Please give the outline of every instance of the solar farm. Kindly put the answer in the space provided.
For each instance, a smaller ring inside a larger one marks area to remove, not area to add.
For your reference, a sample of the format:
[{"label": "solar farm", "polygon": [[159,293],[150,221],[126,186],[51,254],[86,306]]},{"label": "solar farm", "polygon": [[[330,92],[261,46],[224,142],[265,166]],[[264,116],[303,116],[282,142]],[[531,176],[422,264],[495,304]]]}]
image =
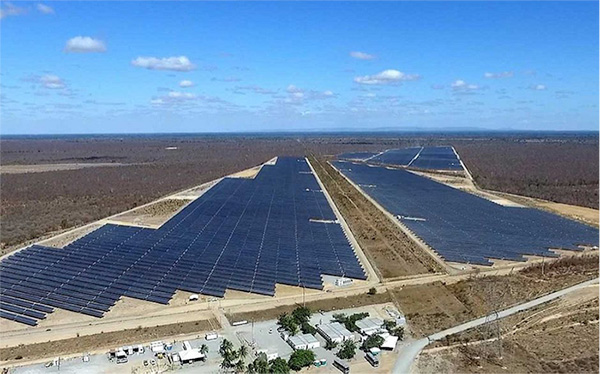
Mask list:
[{"label": "solar farm", "polygon": [[598,229],[584,224],[533,208],[502,206],[488,200],[401,169],[395,169],[345,161],[334,161],[333,165],[344,175],[398,219],[409,229],[436,251],[446,261],[484,265],[491,265],[490,259],[502,259],[514,261],[525,261],[524,255],[548,256],[553,257],[558,255],[549,249],[581,250],[580,245],[598,246]]},{"label": "solar farm", "polygon": [[380,153],[359,152],[351,153],[345,153],[338,156],[339,159],[354,161],[367,162],[373,164],[391,165],[401,167],[408,167],[417,169],[434,170],[443,170],[458,171],[463,170],[462,166],[457,154],[451,146],[438,146],[436,147],[416,147],[396,149],[390,149]]},{"label": "solar farm", "polygon": [[123,296],[167,305],[177,290],[219,297],[223,297],[227,289],[236,290],[271,296],[275,294],[275,285],[279,284],[323,290],[322,274],[366,280],[366,275],[348,239],[308,163],[304,158],[281,158],[273,165],[265,165],[254,179],[224,178],[157,229],[107,224],[60,249],[36,245],[24,249],[0,261],[0,317],[34,326],[57,308],[101,318]]}]

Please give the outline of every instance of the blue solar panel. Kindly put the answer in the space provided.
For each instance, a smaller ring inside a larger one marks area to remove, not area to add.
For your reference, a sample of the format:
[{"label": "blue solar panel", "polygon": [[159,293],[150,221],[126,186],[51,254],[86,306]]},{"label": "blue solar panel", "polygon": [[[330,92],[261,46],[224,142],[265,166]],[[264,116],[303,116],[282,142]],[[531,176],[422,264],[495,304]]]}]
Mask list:
[{"label": "blue solar panel", "polygon": [[338,155],[339,160],[340,159],[351,160],[357,160],[362,161],[366,159],[370,158],[378,154],[379,153],[369,152],[348,152],[350,153],[345,153]]},{"label": "blue solar panel", "polygon": [[402,166],[406,166],[418,155],[421,150],[421,147],[413,147],[415,148],[394,149],[388,150],[377,156],[369,160],[369,162],[379,164],[385,164]]},{"label": "blue solar panel", "polygon": [[487,200],[403,170],[393,170],[381,167],[372,167],[364,164],[336,161],[333,165],[355,183],[362,186],[363,190],[390,212],[399,218],[403,224],[420,237],[448,261],[483,264],[490,264],[489,258],[523,261],[523,255],[557,256],[548,248],[559,248],[577,250],[579,244],[598,245],[598,230],[584,224],[532,208],[506,207]]},{"label": "blue solar panel", "polygon": [[371,164],[386,165],[415,168],[416,169],[439,170],[462,170],[462,166],[453,148],[449,146],[439,146],[437,147],[418,147],[395,149],[390,149],[378,154],[368,153],[346,153],[338,156],[338,159],[367,162]]},{"label": "blue solar panel", "polygon": [[[0,296],[4,302],[23,309],[34,303],[100,317],[122,296],[167,304],[176,290],[223,297],[228,288],[273,296],[276,283],[322,289],[321,274],[367,279],[365,274],[339,223],[317,222],[337,219],[306,160],[302,158],[279,158],[275,165],[264,166],[255,179],[225,178],[188,205],[157,230],[110,224],[103,226],[61,249],[34,245],[0,261]],[[44,311],[31,307],[30,315]],[[19,300],[13,304],[5,296]]]},{"label": "blue solar panel", "polygon": [[420,152],[418,156],[409,166],[413,168],[439,170],[462,170],[462,166],[457,156],[452,147],[443,146],[441,147],[426,147]]}]

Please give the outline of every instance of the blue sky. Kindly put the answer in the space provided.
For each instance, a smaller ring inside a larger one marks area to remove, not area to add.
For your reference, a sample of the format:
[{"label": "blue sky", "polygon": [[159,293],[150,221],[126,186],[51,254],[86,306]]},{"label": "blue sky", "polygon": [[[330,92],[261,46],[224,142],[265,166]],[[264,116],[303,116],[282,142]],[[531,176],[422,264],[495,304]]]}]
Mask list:
[{"label": "blue sky", "polygon": [[406,129],[449,129],[598,130],[598,10],[598,2],[380,2],[248,2],[1,2],[1,134],[72,133],[260,131]]}]

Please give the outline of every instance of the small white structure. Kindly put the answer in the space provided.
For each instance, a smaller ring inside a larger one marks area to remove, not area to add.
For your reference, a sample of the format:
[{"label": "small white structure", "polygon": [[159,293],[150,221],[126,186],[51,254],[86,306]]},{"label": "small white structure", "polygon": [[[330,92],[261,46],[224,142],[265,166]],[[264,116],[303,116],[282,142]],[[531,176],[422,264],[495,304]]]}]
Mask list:
[{"label": "small white structure", "polygon": [[302,335],[290,336],[288,338],[288,342],[294,350],[303,349],[312,349],[320,347],[320,343],[313,335],[309,334],[300,334]]},{"label": "small white structure", "polygon": [[334,322],[327,324],[322,324],[317,326],[317,331],[327,340],[334,343],[340,343],[346,340],[354,340],[354,335],[348,330],[342,324],[338,322]]},{"label": "small white structure", "polygon": [[182,363],[192,363],[196,361],[203,360],[206,356],[200,352],[200,349],[193,349],[189,341],[183,341],[183,350],[178,353],[178,355]]},{"label": "small white structure", "polygon": [[340,287],[349,285],[353,283],[353,280],[348,278],[343,278],[343,277],[335,280],[335,286],[336,286]]},{"label": "small white structure", "polygon": [[384,342],[381,346],[381,349],[391,350],[395,349],[398,339],[398,337],[397,336],[389,335],[390,336],[386,337]]},{"label": "small white structure", "polygon": [[154,354],[165,353],[164,344],[163,345],[162,341],[156,341],[151,343],[150,344],[150,348],[151,350]]},{"label": "small white structure", "polygon": [[218,338],[218,334],[215,332],[210,332],[205,335],[205,339],[208,341],[217,339]]},{"label": "small white structure", "polygon": [[203,360],[205,357],[205,355],[201,353],[199,349],[193,349],[189,350],[184,350],[179,352],[178,355],[182,363],[192,363],[196,361]]},{"label": "small white structure", "polygon": [[199,298],[200,297],[196,294],[193,294],[189,296],[189,301],[197,301]]},{"label": "small white structure", "polygon": [[375,317],[370,317],[362,319],[356,322],[356,325],[359,329],[360,333],[364,335],[371,335],[378,332],[383,328],[384,322],[382,319]]},{"label": "small white structure", "polygon": [[267,361],[270,361],[275,359],[279,357],[278,352],[272,352],[267,349],[261,349],[257,350],[257,356],[263,353],[265,354]]}]

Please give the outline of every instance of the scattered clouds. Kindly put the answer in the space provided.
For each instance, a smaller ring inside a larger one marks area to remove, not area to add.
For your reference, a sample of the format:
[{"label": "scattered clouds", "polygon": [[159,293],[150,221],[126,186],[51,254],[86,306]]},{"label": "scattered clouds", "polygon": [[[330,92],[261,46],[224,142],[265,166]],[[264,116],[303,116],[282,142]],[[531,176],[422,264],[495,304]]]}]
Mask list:
[{"label": "scattered clouds", "polygon": [[237,77],[232,77],[218,78],[214,77],[210,80],[214,81],[231,83],[232,82],[238,82],[242,81],[242,79]]},{"label": "scattered clouds", "polygon": [[484,77],[490,79],[509,78],[513,77],[514,76],[514,72],[512,71],[505,71],[501,72],[488,72],[484,73]]},{"label": "scattered clouds", "polygon": [[274,91],[255,85],[251,85],[249,86],[237,86],[235,87],[233,92],[237,94],[245,94],[248,92],[252,92],[258,94],[267,95],[271,95],[276,94],[276,91]]},{"label": "scattered clouds", "polygon": [[529,89],[537,91],[543,91],[547,89],[546,85],[542,84],[533,84],[528,87]]},{"label": "scattered clouds", "polygon": [[453,90],[456,91],[463,91],[461,92],[479,90],[481,87],[479,85],[473,84],[469,84],[463,80],[456,80],[450,85]]},{"label": "scattered clouds", "polygon": [[194,83],[192,81],[188,80],[182,80],[181,82],[180,80],[179,86],[185,88],[189,87],[193,87],[194,85]]},{"label": "scattered clouds", "polygon": [[3,2],[1,7],[0,10],[0,19],[11,16],[17,16],[22,15],[27,13],[27,8],[17,6],[10,2]]},{"label": "scattered clouds", "polygon": [[106,52],[106,47],[103,41],[89,37],[78,36],[68,40],[65,46],[65,52],[74,53],[91,53]]},{"label": "scattered clouds", "polygon": [[39,78],[39,82],[42,86],[42,87],[50,89],[61,89],[65,88],[65,84],[63,80],[59,77],[55,75],[47,74],[45,75],[44,75]]},{"label": "scattered clouds", "polygon": [[36,6],[36,9],[40,12],[44,14],[55,14],[55,12],[53,8],[47,5],[40,3],[39,2]]},{"label": "scattered clouds", "polygon": [[196,99],[196,95],[192,93],[174,91],[170,91],[167,95],[156,97],[151,100],[151,104],[155,105],[176,104]]},{"label": "scattered clouds", "polygon": [[368,75],[355,77],[353,81],[360,84],[375,85],[396,84],[402,81],[411,81],[420,79],[420,76],[416,74],[406,74],[397,70],[389,69],[373,75]]},{"label": "scattered clouds", "polygon": [[56,75],[52,74],[46,74],[42,75],[31,75],[22,79],[24,81],[33,83],[37,85],[41,88],[48,89],[62,89],[66,88],[66,84],[61,78]]},{"label": "scattered clouds", "polygon": [[134,66],[144,68],[151,70],[168,70],[173,71],[186,72],[194,70],[197,67],[185,56],[180,56],[176,57],[168,57],[164,58],[148,57],[138,57],[130,62]]},{"label": "scattered clouds", "polygon": [[336,96],[331,90],[322,91],[310,90],[305,90],[296,86],[292,84],[285,89],[288,95],[284,98],[283,102],[287,104],[301,105],[308,101],[324,100],[332,98]]},{"label": "scattered clouds", "polygon": [[376,58],[376,56],[374,55],[363,52],[357,51],[352,51],[351,53],[350,51],[350,56],[356,59],[365,60],[372,60]]}]

